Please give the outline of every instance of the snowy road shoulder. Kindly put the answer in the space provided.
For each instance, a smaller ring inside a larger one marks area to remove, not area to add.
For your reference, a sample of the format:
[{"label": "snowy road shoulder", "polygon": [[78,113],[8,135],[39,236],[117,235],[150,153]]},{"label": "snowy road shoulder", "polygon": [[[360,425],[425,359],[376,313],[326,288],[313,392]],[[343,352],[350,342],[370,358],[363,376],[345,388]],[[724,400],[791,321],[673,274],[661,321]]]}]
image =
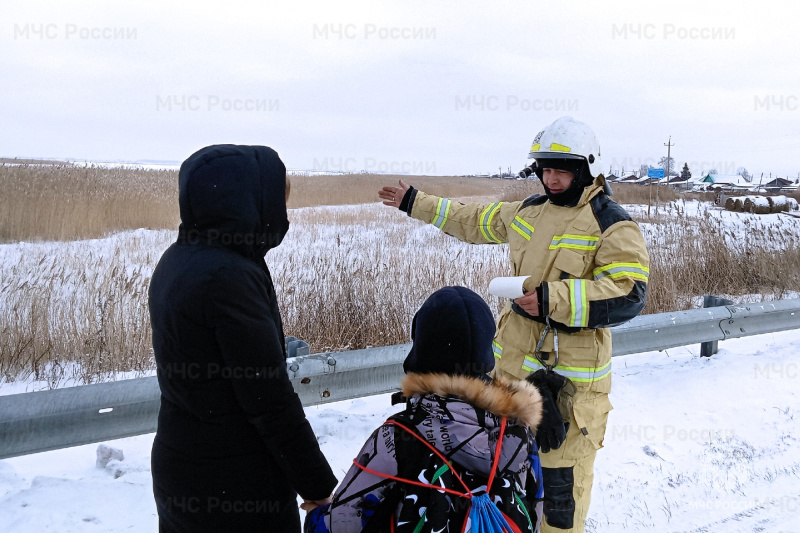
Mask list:
[{"label": "snowy road shoulder", "polygon": [[794,331],[721,342],[719,353],[710,358],[699,358],[699,345],[614,359],[614,382],[611,398],[615,407],[610,416],[604,447],[598,456],[589,531],[616,531],[625,528],[665,531],[754,531],[761,527],[769,531],[800,531],[800,452],[797,441],[800,436],[800,414],[797,389],[800,384],[800,365],[795,357],[800,347],[800,335]]}]

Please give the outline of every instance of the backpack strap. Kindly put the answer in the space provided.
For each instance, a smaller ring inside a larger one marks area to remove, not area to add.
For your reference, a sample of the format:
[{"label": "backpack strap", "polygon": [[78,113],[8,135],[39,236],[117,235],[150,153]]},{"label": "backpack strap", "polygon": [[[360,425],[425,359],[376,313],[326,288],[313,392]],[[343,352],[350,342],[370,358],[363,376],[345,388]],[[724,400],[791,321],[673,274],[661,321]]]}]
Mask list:
[{"label": "backpack strap", "polygon": [[498,468],[500,458],[504,435],[507,423],[505,415],[501,420],[500,431],[496,447],[495,454],[487,483],[486,494],[490,493],[491,487]]},{"label": "backpack strap", "polygon": [[355,466],[364,471],[373,475],[387,479],[431,489],[444,492],[465,498],[471,498],[471,493],[463,493],[444,487],[430,484],[390,475],[385,473],[374,470],[360,464],[354,458],[353,462]]},{"label": "backpack strap", "polygon": [[[462,497],[467,498],[472,498],[472,492],[453,467],[451,463],[445,458],[441,452],[424,439],[416,432],[395,420],[389,419],[384,423],[396,426],[404,430],[422,443],[436,455],[440,458],[464,488],[466,492],[462,493],[454,490],[439,486],[399,477],[380,472],[360,464],[355,458],[352,463],[360,469],[366,472],[376,476],[400,482],[442,491]],[[507,423],[507,418],[502,416],[499,436],[494,456],[487,483],[486,494],[490,492],[499,464],[502,448],[503,439]]]},{"label": "backpack strap", "polygon": [[469,488],[455,470],[447,459],[434,447],[414,431],[395,420],[389,419],[386,424],[394,425],[404,430],[421,442],[440,458],[465,489],[464,493],[444,487],[421,482],[391,475],[371,469],[361,464],[354,458],[353,464],[360,469],[368,473],[387,479],[446,492],[455,495],[470,499],[472,495]]}]

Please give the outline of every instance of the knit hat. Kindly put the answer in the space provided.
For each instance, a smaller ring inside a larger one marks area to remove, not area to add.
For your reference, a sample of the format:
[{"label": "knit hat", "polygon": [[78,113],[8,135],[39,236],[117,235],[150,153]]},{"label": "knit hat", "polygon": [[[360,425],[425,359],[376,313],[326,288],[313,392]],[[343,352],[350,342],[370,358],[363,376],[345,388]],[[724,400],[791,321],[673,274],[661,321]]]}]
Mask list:
[{"label": "knit hat", "polygon": [[492,343],[496,329],[494,319],[490,308],[480,296],[465,287],[455,286],[440,289],[429,296],[414,316],[411,333],[413,344],[403,366],[405,373],[443,373],[453,375],[484,376],[493,369],[495,364]]}]

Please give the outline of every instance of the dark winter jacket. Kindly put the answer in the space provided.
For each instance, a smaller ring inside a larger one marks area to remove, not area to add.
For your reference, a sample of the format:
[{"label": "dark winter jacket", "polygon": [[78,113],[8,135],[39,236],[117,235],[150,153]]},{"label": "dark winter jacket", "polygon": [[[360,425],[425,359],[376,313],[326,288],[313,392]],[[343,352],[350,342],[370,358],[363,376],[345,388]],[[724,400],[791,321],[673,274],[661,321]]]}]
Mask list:
[{"label": "dark winter jacket", "polygon": [[507,382],[499,378],[488,384],[478,378],[440,374],[408,374],[403,383],[403,393],[409,400],[407,409],[380,426],[368,439],[336,492],[332,504],[314,510],[306,517],[305,530],[311,533],[345,533],[361,531],[388,531],[393,519],[397,533],[417,531],[461,532],[471,501],[459,496],[386,478],[366,471],[362,467],[387,475],[458,490],[463,488],[453,474],[431,450],[394,423],[399,422],[415,432],[443,454],[467,485],[476,495],[485,489],[495,454],[501,417],[508,417],[496,476],[489,494],[521,532],[538,532],[542,515],[539,464],[534,439],[534,431],[541,418],[543,401],[536,389],[525,381]]},{"label": "dark winter jacket", "polygon": [[161,531],[299,531],[297,492],[305,499],[321,499],[330,495],[337,482],[322,454],[286,371],[283,331],[272,280],[264,260],[266,252],[280,243],[288,228],[285,200],[285,167],[275,152],[267,147],[222,145],[205,148],[186,160],[180,169],[180,209],[182,221],[178,241],[165,252],[152,275],[149,298],[154,350],[161,393],[161,405],[152,456],[152,473]]}]

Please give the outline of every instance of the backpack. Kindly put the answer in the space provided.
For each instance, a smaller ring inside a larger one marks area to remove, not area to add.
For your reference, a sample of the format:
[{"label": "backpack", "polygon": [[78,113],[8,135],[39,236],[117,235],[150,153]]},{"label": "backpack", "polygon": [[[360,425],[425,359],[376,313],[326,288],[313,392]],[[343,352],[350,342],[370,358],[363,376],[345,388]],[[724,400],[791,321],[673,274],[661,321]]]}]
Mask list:
[{"label": "backpack", "polygon": [[[395,426],[395,441],[397,458],[423,456],[422,462],[409,462],[393,476],[368,468],[354,460],[354,465],[365,472],[396,482],[393,488],[386,492],[381,511],[376,512],[365,531],[389,531],[394,533],[432,531],[452,531],[476,533],[536,533],[539,529],[542,497],[541,468],[537,452],[530,456],[532,462],[526,482],[526,491],[522,492],[512,475],[497,476],[498,464],[507,427],[506,417],[501,418],[500,433],[488,479],[482,479],[467,472],[458,472],[452,463],[416,431],[412,419],[405,413],[399,413],[387,419],[386,424]],[[401,499],[405,505],[397,506]],[[425,472],[433,472],[428,477]]]}]

